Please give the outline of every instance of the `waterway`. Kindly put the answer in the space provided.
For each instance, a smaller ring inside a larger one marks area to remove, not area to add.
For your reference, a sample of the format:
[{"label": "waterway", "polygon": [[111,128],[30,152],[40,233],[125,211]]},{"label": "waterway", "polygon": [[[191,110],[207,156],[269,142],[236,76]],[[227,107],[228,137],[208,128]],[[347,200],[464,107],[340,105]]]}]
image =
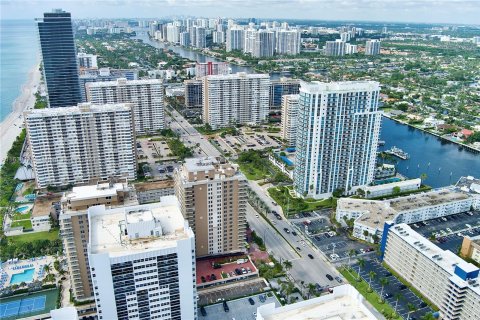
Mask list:
[{"label": "waterway", "polygon": [[[398,172],[407,177],[412,178],[420,177],[424,172],[427,176],[425,183],[435,188],[446,186],[453,184],[462,176],[473,175],[480,178],[480,155],[466,150],[457,144],[445,141],[435,136],[409,126],[398,123],[390,119],[383,117],[380,139],[386,142],[385,146],[380,147],[379,151],[386,150],[395,145],[411,155],[408,160],[402,160],[398,159],[396,162]],[[199,62],[222,62],[222,60],[214,58],[198,52],[189,50],[179,46],[173,46],[151,40],[145,32],[139,32],[136,37],[153,46],[162,49],[166,48],[170,49],[183,57]],[[253,68],[245,66],[241,66],[230,64],[232,73],[241,72],[254,73]],[[281,74],[270,74],[273,79],[279,78]]]}]

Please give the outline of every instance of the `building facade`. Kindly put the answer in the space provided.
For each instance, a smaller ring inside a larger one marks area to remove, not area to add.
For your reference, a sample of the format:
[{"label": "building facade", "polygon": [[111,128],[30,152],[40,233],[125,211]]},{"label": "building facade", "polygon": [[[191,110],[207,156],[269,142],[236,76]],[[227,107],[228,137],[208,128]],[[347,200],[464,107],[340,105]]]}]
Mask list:
[{"label": "building facade", "polygon": [[81,102],[81,98],[77,60],[76,52],[72,27],[71,14],[60,9],[56,9],[49,13],[44,13],[43,19],[38,19],[37,23],[43,67],[43,75],[45,82],[48,95],[48,103],[51,108],[66,107],[74,106]]},{"label": "building facade", "polygon": [[184,92],[185,100],[185,105],[188,109],[197,108],[202,108],[203,104],[203,84],[202,80],[185,80],[184,82],[184,86],[185,94]]},{"label": "building facade", "polygon": [[270,79],[268,74],[254,74],[238,73],[229,75],[207,76],[203,78],[203,122],[208,123],[214,129],[231,126],[237,124],[259,124],[267,119],[269,109],[268,105],[269,99],[269,93]]},{"label": "building facade", "polygon": [[346,51],[346,42],[345,42],[340,39],[335,40],[337,41],[326,41],[325,47],[324,49],[325,55],[330,56],[344,56]]},{"label": "building facade", "polygon": [[134,69],[121,69],[99,68],[101,69],[96,69],[82,70],[79,77],[81,92],[82,102],[87,102],[86,83],[93,82],[117,81],[117,79],[124,78],[128,80],[138,80],[138,70]]},{"label": "building facade", "polygon": [[195,68],[195,75],[197,78],[201,78],[208,75],[228,75],[229,73],[229,67],[228,63],[224,62],[212,62],[198,63],[197,61]]},{"label": "building facade", "polygon": [[136,134],[144,134],[154,132],[165,128],[164,108],[163,97],[163,85],[161,80],[155,79],[130,81],[126,79],[117,79],[117,81],[96,82],[86,83],[87,100],[94,104],[119,103],[131,103],[133,106],[135,129]]},{"label": "building facade", "polygon": [[119,178],[136,179],[136,159],[135,136],[133,128],[133,113],[131,104],[101,105],[79,104],[78,106],[65,108],[30,110],[24,113],[25,122],[37,186],[42,189],[51,186],[63,186],[71,184],[83,184],[98,181],[107,180],[113,177]]},{"label": "building facade", "polygon": [[226,30],[226,51],[229,52],[235,50],[243,50],[244,48],[244,44],[245,30],[239,26],[235,26]]},{"label": "building facade", "polygon": [[186,160],[181,169],[175,172],[175,192],[180,202],[182,214],[189,223],[195,233],[197,257],[240,252],[244,252],[244,246],[246,227],[246,178],[232,164],[222,164],[212,157],[203,159],[193,158]]},{"label": "building facade", "polygon": [[465,258],[470,259],[476,262],[476,263],[480,263],[480,236],[476,235],[478,236],[473,237],[465,236],[464,237],[460,251],[460,255]]},{"label": "building facade", "polygon": [[161,197],[175,194],[174,185],[174,180],[163,180],[156,182],[150,182],[138,183],[134,185],[137,199],[139,204],[144,204],[148,203],[159,202]]},{"label": "building facade", "polygon": [[279,109],[282,105],[282,96],[287,95],[299,94],[300,86],[300,81],[296,79],[285,78],[281,78],[277,80],[272,80],[270,84],[269,105],[271,109]]},{"label": "building facade", "polygon": [[77,54],[77,56],[78,64],[81,69],[98,69],[97,60],[97,56],[95,55],[81,52]]},{"label": "building facade", "polygon": [[273,31],[263,30],[258,30],[260,31],[255,31],[253,36],[254,38],[254,44],[252,52],[252,56],[260,58],[267,57],[273,57],[275,52],[275,34]]},{"label": "building facade", "polygon": [[366,41],[365,54],[368,55],[376,55],[380,54],[381,44],[380,40],[379,40],[373,39],[375,40],[368,40]]},{"label": "building facade", "polygon": [[341,190],[347,194],[353,192],[357,186],[365,186],[373,181],[381,119],[381,114],[378,108],[378,102],[380,87],[377,82],[370,81],[321,83],[319,82],[301,83],[297,121],[296,150],[294,182],[294,187],[297,194],[318,198],[327,196],[336,190]]},{"label": "building facade", "polygon": [[99,320],[162,319],[196,319],[197,305],[195,256],[195,238],[192,230],[182,216],[175,196],[169,196],[161,199],[159,203],[112,209],[107,209],[103,206],[89,207],[88,214],[90,231],[88,249],[91,275],[97,309],[97,315]]},{"label": "building facade", "polygon": [[276,32],[276,53],[282,55],[296,55],[300,53],[301,43],[301,36],[299,31],[295,30],[280,30]]},{"label": "building facade", "polygon": [[299,101],[299,95],[297,94],[295,95],[285,95],[282,97],[282,101],[281,126],[281,135],[282,139],[286,140],[288,146],[295,146],[296,142],[297,120],[297,113]]},{"label": "building facade", "polygon": [[440,309],[440,318],[447,320],[466,320],[477,319],[480,303],[480,287],[479,268],[470,263],[466,262],[449,250],[443,250],[413,230],[406,224],[400,224],[390,227],[384,236],[382,249],[384,262],[432,303]]}]

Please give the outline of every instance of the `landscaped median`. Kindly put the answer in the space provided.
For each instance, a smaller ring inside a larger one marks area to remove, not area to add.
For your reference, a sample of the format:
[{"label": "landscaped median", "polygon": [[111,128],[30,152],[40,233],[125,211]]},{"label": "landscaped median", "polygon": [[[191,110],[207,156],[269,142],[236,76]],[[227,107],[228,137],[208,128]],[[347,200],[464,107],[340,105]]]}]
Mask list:
[{"label": "landscaped median", "polygon": [[358,281],[359,277],[357,273],[352,269],[348,269],[343,267],[338,270],[350,284],[355,287],[374,308],[388,319],[400,319],[401,317],[395,311],[392,306],[387,303],[383,300],[381,300],[379,295],[369,287],[368,283],[362,279]]},{"label": "landscaped median", "polygon": [[293,192],[291,186],[283,186],[279,187],[272,187],[267,190],[272,199],[274,199],[282,208],[284,213],[292,214],[297,213],[303,211],[311,211],[324,208],[330,208],[334,207],[336,203],[336,199],[332,198],[317,200],[309,198],[305,199],[298,197],[292,196]]}]

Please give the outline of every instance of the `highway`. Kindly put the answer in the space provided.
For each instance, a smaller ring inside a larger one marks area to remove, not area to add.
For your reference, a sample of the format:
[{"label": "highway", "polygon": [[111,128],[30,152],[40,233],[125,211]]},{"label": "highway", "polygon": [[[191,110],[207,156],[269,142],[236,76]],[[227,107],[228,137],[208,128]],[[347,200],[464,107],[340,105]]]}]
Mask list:
[{"label": "highway", "polygon": [[[268,214],[267,217],[281,233],[283,237],[260,215],[248,203],[247,208],[247,220],[251,228],[256,231],[257,235],[264,239],[268,252],[278,259],[283,261],[288,260],[292,262],[292,269],[288,272],[296,282],[304,281],[305,284],[312,283],[318,283],[323,286],[334,286],[339,284],[335,281],[329,281],[326,277],[326,273],[335,277],[339,275],[334,266],[329,263],[315,247],[311,247],[299,231],[297,236],[285,232],[284,229],[294,230],[291,224],[284,217],[280,221],[272,214]],[[201,149],[200,153],[196,152],[195,156],[199,157],[204,156],[221,156],[220,152],[174,109],[169,108],[170,116],[166,116],[167,122],[170,122],[170,128],[177,133],[187,146],[193,147],[197,149],[194,145],[199,144]],[[266,203],[270,210],[274,210],[283,216],[281,207],[275,204],[263,188],[253,181],[249,181],[250,188]],[[312,255],[313,259],[309,258],[308,254]]]}]

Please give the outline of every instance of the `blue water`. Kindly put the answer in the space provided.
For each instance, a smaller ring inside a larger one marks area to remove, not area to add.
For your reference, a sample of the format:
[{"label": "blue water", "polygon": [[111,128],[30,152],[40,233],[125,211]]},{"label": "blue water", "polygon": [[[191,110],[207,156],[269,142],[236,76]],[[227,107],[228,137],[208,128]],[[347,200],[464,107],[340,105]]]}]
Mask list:
[{"label": "blue water", "polygon": [[0,22],[0,85],[0,121],[4,119],[12,110],[12,105],[16,98],[20,95],[22,86],[26,83],[29,71],[39,62],[39,53],[36,26],[33,20],[5,20],[1,19]]},{"label": "blue water", "polygon": [[18,212],[22,212],[26,211],[29,207],[30,206],[21,206],[23,207],[19,207],[14,211]]},{"label": "blue water", "polygon": [[384,117],[382,121],[382,125],[380,139],[386,141],[385,146],[380,147],[379,150],[385,150],[389,149],[393,146],[397,146],[410,155],[410,159],[406,160],[397,159],[397,171],[410,178],[419,178],[423,172],[427,175],[425,183],[435,188],[455,184],[461,176],[473,175],[480,179],[480,154],[468,151],[456,144],[441,139],[437,137],[406,125],[401,124]]},{"label": "blue water", "polygon": [[19,273],[12,275],[10,282],[10,284],[18,284],[22,282],[26,282],[27,283],[32,282],[35,271],[34,267],[30,269],[27,269],[25,270],[21,273]]},{"label": "blue water", "polygon": [[390,183],[401,181],[401,179],[399,178],[387,178],[389,179],[378,180],[374,181],[373,185],[380,185]]}]

